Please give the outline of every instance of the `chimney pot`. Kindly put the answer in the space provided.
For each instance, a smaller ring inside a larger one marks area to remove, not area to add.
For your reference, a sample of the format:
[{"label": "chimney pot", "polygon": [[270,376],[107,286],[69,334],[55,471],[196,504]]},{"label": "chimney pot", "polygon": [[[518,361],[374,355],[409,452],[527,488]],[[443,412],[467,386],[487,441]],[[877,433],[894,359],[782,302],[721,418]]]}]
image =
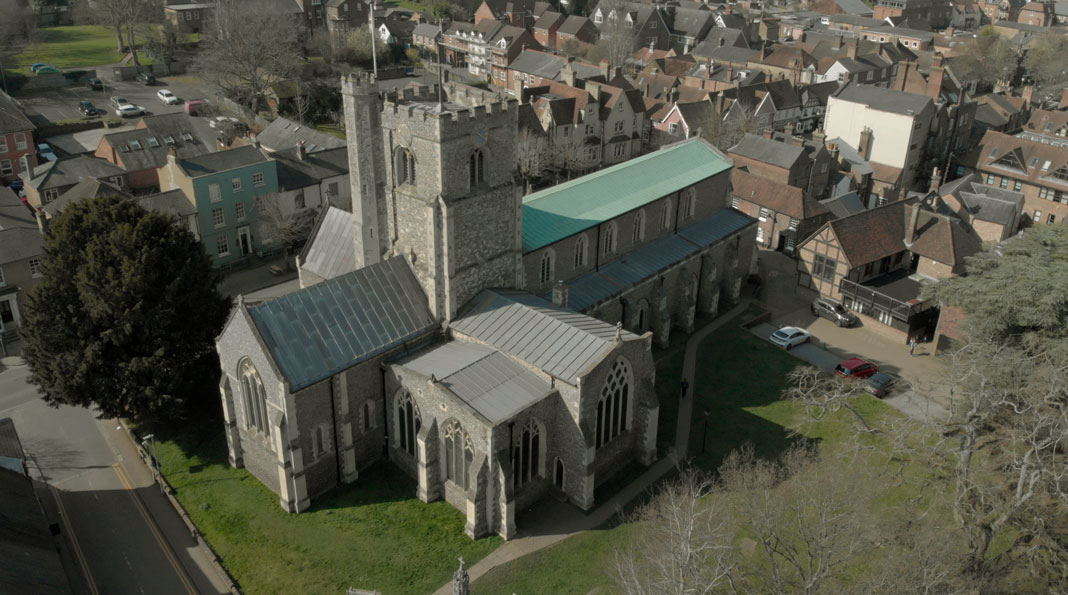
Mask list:
[{"label": "chimney pot", "polygon": [[567,307],[569,295],[569,287],[563,280],[557,281],[552,290],[552,300],[553,304],[562,307]]}]

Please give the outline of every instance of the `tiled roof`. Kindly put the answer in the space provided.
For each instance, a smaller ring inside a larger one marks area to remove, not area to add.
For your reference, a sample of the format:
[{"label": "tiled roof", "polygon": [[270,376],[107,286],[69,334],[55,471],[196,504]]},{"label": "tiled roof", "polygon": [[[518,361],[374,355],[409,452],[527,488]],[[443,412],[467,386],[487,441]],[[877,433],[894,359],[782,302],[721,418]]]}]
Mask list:
[{"label": "tiled roof", "polygon": [[[982,138],[978,148],[969,154],[964,160],[980,171],[987,172],[1027,181],[1032,184],[1068,192],[1068,146],[1059,146],[1025,138],[1021,136],[1013,136],[994,131],[987,131]],[[1014,154],[1015,164],[1010,165],[1004,158],[1010,153]]]},{"label": "tiled roof", "polygon": [[523,251],[531,251],[548,245],[687,187],[698,181],[729,170],[731,162],[711,145],[700,139],[692,139],[527,196],[523,202]]},{"label": "tiled roof", "polygon": [[29,131],[35,130],[36,128],[24,113],[20,104],[4,92],[0,90],[0,134]]},{"label": "tiled roof", "polygon": [[783,213],[797,219],[802,220],[825,213],[825,208],[814,200],[806,197],[802,189],[779,182],[756,176],[742,169],[734,169],[732,173],[733,192],[735,196],[767,208],[778,213]]},{"label": "tiled roof", "polygon": [[126,170],[132,172],[162,167],[167,164],[168,150],[173,147],[176,151],[178,159],[186,159],[209,153],[212,148],[200,138],[188,115],[182,114],[188,122],[188,128],[169,127],[165,132],[150,126],[106,135],[101,139],[101,143],[106,143]]},{"label": "tiled roof", "polygon": [[167,214],[170,214],[182,217],[194,215],[198,212],[195,204],[185,195],[184,190],[177,189],[161,193],[138,197],[138,202],[147,209]]},{"label": "tiled roof", "polygon": [[246,307],[273,359],[288,382],[291,391],[298,391],[413,338],[432,331],[438,325],[428,308],[426,296],[404,258],[395,257],[271,300]]},{"label": "tiled roof", "polygon": [[910,205],[918,199],[913,198],[902,201],[893,202],[847,217],[832,221],[828,225],[832,228],[845,257],[851,268],[855,268],[905,250],[904,239],[906,205]]},{"label": "tiled roof", "polygon": [[543,29],[547,30],[553,26],[557,26],[566,19],[565,15],[554,11],[546,11],[536,21],[533,26],[534,29]]},{"label": "tiled roof", "polygon": [[[37,166],[29,177],[29,185],[40,190],[74,185],[88,177],[105,178],[125,175],[125,171],[119,167],[105,160],[88,155],[79,155],[70,157],[65,157]],[[24,171],[22,176],[27,175]]]},{"label": "tiled roof", "polygon": [[550,384],[507,356],[496,350],[477,343],[457,341],[452,341],[402,361],[398,365],[428,378],[433,377],[438,384],[448,390],[489,423],[495,424],[508,420],[527,408],[555,392]]},{"label": "tiled roof", "polygon": [[351,213],[330,205],[320,216],[311,234],[311,238],[306,244],[301,255],[301,267],[325,279],[330,279],[350,272],[356,269],[355,260],[354,227]]},{"label": "tiled roof", "polygon": [[[449,324],[453,330],[478,340],[549,374],[575,385],[586,370],[604,358],[615,346],[616,328],[604,322],[555,305],[543,299],[525,292],[513,290],[483,290],[466,305],[459,318]],[[636,337],[627,331],[621,331],[621,336],[628,339]]]},{"label": "tiled roof", "polygon": [[307,151],[312,152],[329,148],[346,147],[346,140],[317,130],[280,117],[271,122],[263,131],[256,135],[256,140],[266,149],[270,151],[280,151],[296,147],[299,140],[304,140]]},{"label": "tiled roof", "polygon": [[867,105],[871,109],[892,113],[903,114],[918,114],[932,104],[932,99],[926,96],[868,85],[862,85],[850,82],[841,87],[833,96],[838,99],[854,103]]},{"label": "tiled roof", "polygon": [[585,25],[590,22],[588,18],[571,14],[558,28],[558,32],[567,35],[577,35]]},{"label": "tiled roof", "polygon": [[[967,229],[956,219],[934,213],[921,209],[916,225],[916,237],[908,249],[912,252],[930,258],[938,262],[952,266],[963,265],[966,257],[976,254],[982,249],[982,242],[976,234]],[[904,209],[904,226],[909,224],[912,209]]]},{"label": "tiled roof", "polygon": [[129,193],[111,183],[93,178],[86,178],[64,192],[55,199],[40,208],[50,217],[54,216],[67,206],[72,203],[91,198],[107,196],[130,197]]},{"label": "tiled roof", "polygon": [[35,217],[26,205],[20,200],[16,194],[7,187],[0,186],[0,230],[18,228],[37,229],[37,225]]},{"label": "tiled roof", "polygon": [[0,229],[0,264],[15,262],[43,254],[43,239],[39,229],[25,228]]}]

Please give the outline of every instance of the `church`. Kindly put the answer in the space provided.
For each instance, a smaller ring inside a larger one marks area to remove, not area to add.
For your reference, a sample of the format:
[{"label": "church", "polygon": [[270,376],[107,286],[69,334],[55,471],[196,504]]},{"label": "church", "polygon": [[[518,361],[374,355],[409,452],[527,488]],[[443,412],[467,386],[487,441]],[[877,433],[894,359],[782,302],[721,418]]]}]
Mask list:
[{"label": "church", "polygon": [[551,492],[587,511],[595,505],[594,488],[632,460],[648,465],[657,458],[658,401],[651,347],[666,344],[673,329],[692,330],[697,313],[713,314],[736,299],[755,258],[756,221],[729,208],[731,161],[702,139],[689,140],[524,197],[516,172],[519,109],[515,100],[470,102],[437,86],[384,93],[369,75],[350,75],[342,81],[352,192],[351,211],[332,208],[323,213],[297,262],[302,288],[268,302],[237,303],[216,343],[222,369],[220,387],[231,466],[244,467],[279,496],[281,507],[295,513],[308,509],[314,499],[341,484],[359,481],[359,471],[385,458],[415,479],[421,501],[446,500],[465,515],[468,536],[516,535],[515,513]]}]

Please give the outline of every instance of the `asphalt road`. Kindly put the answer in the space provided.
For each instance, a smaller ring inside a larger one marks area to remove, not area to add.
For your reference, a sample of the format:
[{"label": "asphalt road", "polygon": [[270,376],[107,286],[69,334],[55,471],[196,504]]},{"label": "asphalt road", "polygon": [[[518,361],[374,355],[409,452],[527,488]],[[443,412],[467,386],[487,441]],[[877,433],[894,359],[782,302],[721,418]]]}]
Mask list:
[{"label": "asphalt road", "polygon": [[200,549],[154,483],[149,469],[143,464],[126,434],[112,421],[96,419],[93,413],[83,408],[63,407],[52,409],[39,398],[36,388],[26,382],[28,371],[24,365],[0,369],[0,417],[12,417],[31,466],[31,475],[47,483],[47,488],[39,483],[39,495],[49,521],[60,523],[62,532],[58,544],[64,564],[76,593],[227,593],[223,579],[207,564],[206,551]]}]

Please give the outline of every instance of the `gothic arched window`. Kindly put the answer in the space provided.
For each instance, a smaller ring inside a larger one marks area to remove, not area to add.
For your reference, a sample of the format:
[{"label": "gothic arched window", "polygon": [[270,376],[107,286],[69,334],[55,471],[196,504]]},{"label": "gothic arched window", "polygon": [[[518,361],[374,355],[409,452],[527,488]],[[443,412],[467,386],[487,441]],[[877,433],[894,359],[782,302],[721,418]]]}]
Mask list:
[{"label": "gothic arched window", "polygon": [[270,436],[270,425],[265,391],[259,375],[255,368],[249,360],[245,359],[240,365],[239,369],[245,413],[246,428],[254,428],[266,435]]},{"label": "gothic arched window", "polygon": [[546,249],[542,254],[540,264],[540,272],[539,276],[541,284],[544,284],[552,281],[554,270],[554,253],[552,249]]},{"label": "gothic arched window", "polygon": [[586,265],[587,243],[586,235],[584,234],[578,237],[575,244],[574,259],[574,268],[578,269]]},{"label": "gothic arched window", "polygon": [[413,401],[410,393],[404,392],[397,400],[396,432],[399,448],[410,455],[415,456],[416,438],[421,427],[421,417],[417,407]]},{"label": "gothic arched window", "polygon": [[638,307],[636,331],[643,332],[647,329],[648,313],[648,302],[644,299],[639,301]]},{"label": "gothic arched window", "polygon": [[396,180],[396,185],[407,184],[415,185],[416,181],[416,175],[414,154],[408,149],[399,146],[394,152],[394,169]]},{"label": "gothic arched window", "polygon": [[603,245],[602,250],[603,255],[608,256],[615,252],[616,248],[616,226],[615,222],[610,222],[604,229]]},{"label": "gothic arched window", "polygon": [[470,486],[470,467],[473,460],[473,449],[470,438],[463,430],[458,421],[453,420],[446,423],[443,435],[443,448],[446,479],[462,486],[466,491]]},{"label": "gothic arched window", "polygon": [[469,155],[469,180],[472,187],[480,183],[484,182],[484,158],[483,153],[480,149],[476,149]]},{"label": "gothic arched window", "polygon": [[544,475],[541,468],[542,462],[542,438],[541,424],[532,418],[525,426],[513,448],[513,474],[514,484],[517,489],[532,479]]},{"label": "gothic arched window", "polygon": [[629,428],[630,405],[629,399],[632,382],[632,373],[628,362],[620,356],[614,363],[602,389],[597,411],[596,437],[595,444],[599,448]]},{"label": "gothic arched window", "polygon": [[696,210],[696,191],[692,186],[684,192],[685,207],[684,218],[691,219],[695,216]]},{"label": "gothic arched window", "polygon": [[643,210],[637,213],[635,217],[632,238],[632,243],[637,244],[644,240],[645,232],[645,214]]},{"label": "gothic arched window", "polygon": [[661,206],[659,225],[661,229],[668,229],[671,224],[671,215],[672,201],[668,198]]}]

